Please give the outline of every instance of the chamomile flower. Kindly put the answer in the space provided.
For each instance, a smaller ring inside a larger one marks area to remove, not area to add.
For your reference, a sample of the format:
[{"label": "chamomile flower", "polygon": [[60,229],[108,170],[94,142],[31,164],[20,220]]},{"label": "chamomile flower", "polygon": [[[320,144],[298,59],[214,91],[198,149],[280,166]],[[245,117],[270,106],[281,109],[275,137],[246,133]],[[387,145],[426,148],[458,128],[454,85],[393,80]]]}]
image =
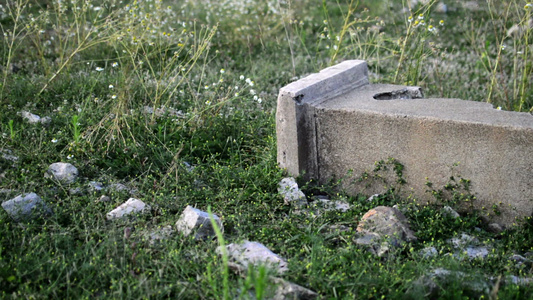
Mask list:
[{"label": "chamomile flower", "polygon": [[418,19],[419,20],[423,20],[424,19],[424,15],[423,14],[419,14]]},{"label": "chamomile flower", "polygon": [[113,89],[115,87],[111,84],[107,87],[109,87],[109,89]]},{"label": "chamomile flower", "polygon": [[240,77],[240,80],[244,80],[245,78],[245,76],[244,75],[240,75],[239,79]]},{"label": "chamomile flower", "polygon": [[104,68],[98,67],[97,66],[95,70],[98,72],[100,72],[104,70]]},{"label": "chamomile flower", "polygon": [[223,69],[220,69],[220,74],[224,74],[225,73],[225,69],[221,68]]},{"label": "chamomile flower", "polygon": [[444,20],[440,20],[439,23],[440,26],[444,26]]},{"label": "chamomile flower", "polygon": [[68,156],[67,154],[67,159],[70,160],[75,157],[74,156],[74,155],[69,154]]},{"label": "chamomile flower", "polygon": [[113,68],[118,67],[118,62],[113,62],[112,65]]},{"label": "chamomile flower", "polygon": [[524,7],[524,9],[528,10],[529,9],[533,8],[533,4],[531,3],[527,3]]},{"label": "chamomile flower", "polygon": [[59,141],[55,138],[51,140],[52,143],[56,143]]},{"label": "chamomile flower", "polygon": [[115,94],[111,96],[111,99],[116,99],[117,98],[117,94],[116,96]]}]

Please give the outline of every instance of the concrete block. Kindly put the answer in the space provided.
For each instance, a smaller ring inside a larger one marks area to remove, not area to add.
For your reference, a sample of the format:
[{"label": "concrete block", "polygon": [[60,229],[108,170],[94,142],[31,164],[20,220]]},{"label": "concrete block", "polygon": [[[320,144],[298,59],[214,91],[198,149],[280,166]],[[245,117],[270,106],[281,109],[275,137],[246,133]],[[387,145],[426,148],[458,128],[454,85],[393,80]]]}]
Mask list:
[{"label": "concrete block", "polygon": [[[443,187],[453,174],[471,180],[470,191],[478,197],[473,203],[476,208],[488,208],[497,203],[502,214],[491,217],[494,221],[507,225],[514,223],[516,217],[530,216],[533,212],[533,154],[533,118],[532,114],[497,110],[491,104],[457,99],[423,98],[420,88],[385,84],[368,84],[367,66],[364,61],[354,60],[341,63],[288,85],[280,90],[276,118],[278,146],[278,164],[292,176],[299,176],[322,184],[334,179],[344,178],[353,170],[353,180],[374,169],[375,162],[393,157],[404,166],[403,175],[407,183],[402,190],[406,197],[411,195],[421,201],[434,201],[425,184],[429,179],[435,188]],[[383,183],[366,187],[367,183],[355,183],[351,180],[344,180],[342,188],[353,194],[361,192],[369,194],[384,193]]]},{"label": "concrete block", "polygon": [[[215,232],[210,220],[208,213],[192,207],[191,206],[187,206],[178,220],[175,225],[177,230],[187,236],[193,233],[196,240],[202,239],[211,238],[215,237]],[[213,214],[215,222],[222,232],[223,230],[223,225],[221,219],[217,216]]]}]

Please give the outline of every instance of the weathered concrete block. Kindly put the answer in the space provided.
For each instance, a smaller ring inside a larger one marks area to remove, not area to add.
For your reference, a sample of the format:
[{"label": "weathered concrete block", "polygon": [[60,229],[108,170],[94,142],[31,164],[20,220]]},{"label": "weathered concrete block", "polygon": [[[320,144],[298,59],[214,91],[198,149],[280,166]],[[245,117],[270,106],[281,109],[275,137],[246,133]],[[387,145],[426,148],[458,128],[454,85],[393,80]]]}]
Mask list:
[{"label": "weathered concrete block", "polygon": [[[176,222],[175,226],[177,230],[187,236],[194,233],[194,239],[202,239],[211,238],[215,236],[215,232],[210,220],[208,213],[192,207],[191,206],[187,206],[180,217],[180,219]],[[217,216],[213,214],[213,219],[222,232],[223,230],[223,225],[221,219]]]},{"label": "weathered concrete block", "polygon": [[[368,84],[366,61],[353,60],[341,63],[288,85],[279,91],[277,117],[278,163],[293,176],[302,176],[307,180],[313,179],[319,183],[325,183],[332,179],[345,178],[351,170],[355,179],[374,168],[375,162],[392,157],[404,165],[403,175],[408,184],[403,189],[405,196],[412,194],[421,201],[430,201],[434,199],[427,191],[426,181],[431,181],[434,187],[443,187],[452,175],[451,167],[455,165],[454,172],[471,181],[470,191],[478,197],[473,206],[480,208],[490,208],[494,204],[498,204],[501,215],[492,217],[496,221],[508,225],[513,223],[516,217],[530,216],[533,212],[533,154],[533,118],[532,114],[495,110],[491,104],[457,99],[422,98],[421,88],[383,84]],[[345,179],[342,188],[352,193],[364,192],[368,194],[383,193],[385,189],[381,183],[365,188],[367,183],[355,183]]]},{"label": "weathered concrete block", "polygon": [[133,213],[139,213],[144,212],[150,209],[150,207],[140,200],[138,199],[133,198],[129,198],[126,202],[122,204],[107,214],[107,218],[108,220],[120,218],[129,215]]},{"label": "weathered concrete block", "polygon": [[2,203],[2,206],[7,213],[16,221],[21,221],[34,218],[40,215],[45,215],[43,216],[51,215],[52,211],[46,204],[37,194],[33,193],[23,194]]}]

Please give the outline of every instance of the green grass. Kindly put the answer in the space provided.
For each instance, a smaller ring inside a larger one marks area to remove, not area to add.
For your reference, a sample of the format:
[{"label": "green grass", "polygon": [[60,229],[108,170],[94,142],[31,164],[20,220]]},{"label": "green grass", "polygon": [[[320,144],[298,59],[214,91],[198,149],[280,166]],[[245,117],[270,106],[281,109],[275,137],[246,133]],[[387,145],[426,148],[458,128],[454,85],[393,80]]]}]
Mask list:
[{"label": "green grass", "polygon": [[[0,194],[2,202],[24,192],[36,192],[54,209],[55,216],[17,224],[0,209],[0,298],[12,299],[27,298],[139,298],[218,299],[247,298],[252,287],[259,298],[265,296],[265,269],[250,270],[245,279],[227,271],[227,263],[214,252],[219,244],[247,240],[258,241],[289,261],[289,271],[282,277],[318,292],[324,299],[383,298],[419,299],[424,292],[413,288],[413,282],[430,269],[442,267],[476,276],[531,276],[531,265],[517,266],[508,260],[509,255],[533,251],[531,218],[497,236],[486,231],[480,216],[471,212],[457,221],[439,212],[441,205],[459,206],[468,198],[452,193],[451,199],[444,199],[452,187],[431,187],[440,201],[428,207],[396,196],[393,188],[372,203],[364,201],[368,195],[348,196],[330,186],[304,185],[306,194],[328,194],[333,199],[344,199],[354,206],[346,213],[329,212],[317,217],[292,214],[277,192],[277,184],[285,174],[276,165],[275,110],[278,89],[297,78],[346,59],[364,59],[369,62],[372,82],[422,85],[428,96],[453,97],[489,102],[506,110],[532,112],[533,100],[531,57],[531,29],[524,29],[521,34],[507,37],[507,30],[514,24],[525,25],[533,10],[523,1],[479,1],[483,10],[473,12],[462,8],[461,1],[447,1],[451,11],[445,14],[434,13],[435,0],[412,8],[412,13],[401,14],[401,1],[210,1],[107,1],[99,6],[99,1],[16,0],[0,6],[0,29],[4,38],[0,44],[0,149],[10,149],[19,159],[15,162],[0,158],[0,188],[12,191]],[[378,258],[355,246],[353,231],[341,233],[327,230],[333,224],[355,228],[360,217],[373,206],[403,204],[419,241],[398,250],[388,259]],[[161,226],[173,225],[188,204],[222,217],[225,233],[216,240],[199,242],[177,235],[153,247],[146,236]],[[112,202],[96,202],[102,193],[70,193],[71,188],[86,188],[89,181],[124,183],[137,190],[137,197],[153,207],[152,214],[117,222],[106,221],[105,214],[131,196],[125,191],[109,193]],[[494,245],[491,256],[484,260],[459,260],[444,254],[453,251],[445,241],[461,231]],[[64,187],[43,176],[49,164],[60,161],[71,162],[81,171],[78,183]],[[493,291],[502,299],[525,299],[533,297],[533,288],[510,285],[493,286]],[[454,299],[468,297],[459,278],[440,293],[441,298]],[[23,110],[53,119],[50,125],[29,124],[17,113]],[[435,246],[441,254],[437,258],[423,259],[418,251],[427,246]],[[145,106],[172,108],[180,114],[145,113]],[[185,161],[196,167],[188,172]]]}]

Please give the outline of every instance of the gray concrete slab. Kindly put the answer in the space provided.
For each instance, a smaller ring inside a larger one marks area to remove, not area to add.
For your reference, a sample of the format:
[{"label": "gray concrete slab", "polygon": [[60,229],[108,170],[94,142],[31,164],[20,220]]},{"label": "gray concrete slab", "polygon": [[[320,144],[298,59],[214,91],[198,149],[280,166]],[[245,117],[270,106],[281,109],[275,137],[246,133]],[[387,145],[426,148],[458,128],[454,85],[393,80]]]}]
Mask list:
[{"label": "gray concrete slab", "polygon": [[[407,184],[403,189],[404,194],[425,201],[432,201],[432,196],[427,191],[426,181],[432,181],[435,188],[444,186],[452,175],[459,175],[472,181],[471,191],[478,197],[474,204],[479,209],[489,209],[495,203],[503,213],[499,216],[493,216],[494,220],[508,225],[513,223],[516,217],[530,216],[533,212],[533,118],[532,114],[496,110],[491,104],[457,99],[389,99],[396,97],[420,97],[418,87],[378,84],[369,84],[365,61],[347,61],[334,67],[326,69],[282,88],[279,95],[277,116],[278,162],[291,176],[301,176],[305,179],[325,183],[329,180],[346,177],[349,171],[353,171],[353,178],[372,170],[376,161],[393,157],[405,166],[404,174]],[[345,179],[343,187],[351,193],[362,192],[372,194],[383,192],[383,184],[353,183]]]}]

